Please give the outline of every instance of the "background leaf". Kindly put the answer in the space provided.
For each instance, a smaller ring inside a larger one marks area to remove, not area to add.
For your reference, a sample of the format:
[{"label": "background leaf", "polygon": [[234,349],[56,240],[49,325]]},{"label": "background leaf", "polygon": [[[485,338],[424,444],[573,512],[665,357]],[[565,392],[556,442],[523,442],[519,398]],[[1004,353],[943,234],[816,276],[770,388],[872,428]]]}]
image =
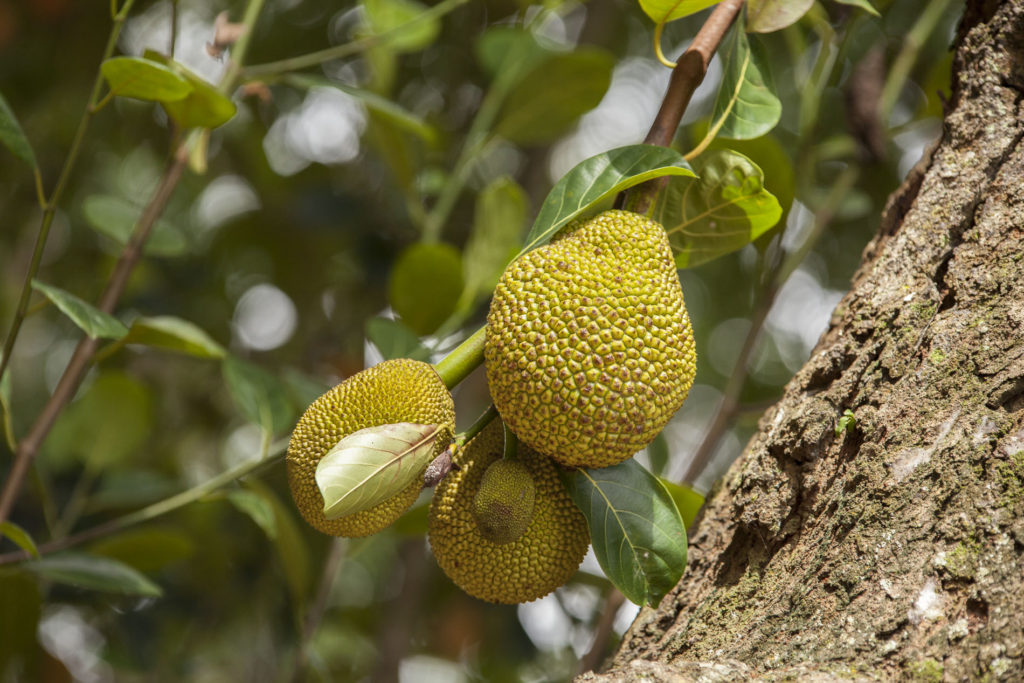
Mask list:
[{"label": "background leaf", "polygon": [[465,284],[458,307],[461,311],[469,311],[481,300],[490,296],[505,267],[515,255],[520,245],[527,215],[527,197],[522,188],[513,179],[503,176],[491,182],[477,197],[472,230],[466,244],[463,260],[463,269]]},{"label": "background leaf", "polygon": [[316,468],[316,481],[324,500],[324,517],[331,519],[366,510],[396,495],[411,485],[417,477],[422,477],[424,470],[432,459],[440,429],[439,425],[425,425],[409,423],[398,423],[365,428],[348,435],[323,456]]},{"label": "background leaf", "polygon": [[704,153],[696,161],[699,180],[672,178],[659,195],[652,217],[662,224],[668,234],[679,268],[693,267],[740,248],[758,237],[777,223],[782,213],[779,203],[763,186],[763,173],[753,162],[738,153],[722,150]]},{"label": "background leaf", "polygon": [[404,323],[417,334],[422,336],[434,332],[455,310],[463,288],[462,259],[458,249],[446,243],[416,243],[406,248],[399,256],[392,271],[389,284],[389,297],[392,307]]},{"label": "background leaf", "polygon": [[748,139],[760,137],[775,127],[781,117],[782,105],[775,93],[768,68],[768,63],[756,41],[751,43],[742,28],[742,22],[738,21],[731,31],[728,39],[721,53],[723,62],[723,75],[714,106],[712,117],[713,125],[719,127],[717,135],[725,138]]},{"label": "background leaf", "polygon": [[281,381],[265,370],[251,363],[233,356],[227,356],[222,363],[222,373],[230,395],[244,417],[272,434],[283,432],[291,426],[292,418],[292,411],[287,399],[287,393]]},{"label": "background leaf", "polygon": [[89,546],[89,554],[103,556],[125,564],[141,572],[157,572],[172,564],[183,561],[193,556],[196,550],[196,543],[185,531],[171,527],[147,525],[141,528],[128,530],[97,541]]},{"label": "background leaf", "polygon": [[144,58],[123,56],[109,59],[101,63],[101,72],[114,95],[164,103],[183,99],[193,90],[193,86],[184,78],[163,64]]},{"label": "background leaf", "polygon": [[857,7],[876,17],[880,16],[879,12],[872,6],[868,0],[833,0],[838,3]]},{"label": "background leaf", "polygon": [[0,143],[7,147],[13,154],[34,168],[38,168],[34,152],[28,139],[24,133],[13,111],[0,92]]},{"label": "background leaf", "polygon": [[663,478],[659,477],[661,483],[672,497],[687,529],[691,527],[705,501],[704,496],[688,486],[682,485]]},{"label": "background leaf", "polygon": [[718,0],[640,0],[640,5],[644,12],[656,23],[666,23],[698,12],[718,2]]},{"label": "background leaf", "polygon": [[218,359],[225,358],[226,350],[208,335],[205,331],[189,321],[172,316],[138,317],[131,325],[127,334],[122,341],[127,344],[139,344],[203,358]]},{"label": "background leaf", "polygon": [[31,286],[45,296],[91,338],[103,338],[118,339],[127,334],[128,328],[116,318],[98,309],[74,295],[61,289],[34,279]]},{"label": "background leaf", "polygon": [[295,508],[290,503],[286,506],[264,483],[251,477],[246,483],[246,489],[260,496],[269,503],[273,510],[276,535],[273,540],[296,611],[305,603],[306,597],[310,590],[310,575],[311,563],[309,549],[295,519]]},{"label": "background leaf", "polygon": [[522,76],[539,62],[551,55],[552,51],[538,44],[532,33],[525,29],[508,26],[495,26],[489,28],[479,36],[475,44],[477,60],[482,68],[492,79],[496,79],[499,74],[514,70],[516,79],[512,82],[517,82]]},{"label": "background leaf", "polygon": [[524,253],[546,243],[566,224],[616,193],[650,179],[668,175],[697,177],[689,165],[677,151],[668,148],[650,145],[631,145],[610,150],[582,161],[559,180],[548,194],[526,239],[526,244],[520,253]]},{"label": "background leaf", "polygon": [[147,59],[161,63],[187,82],[191,89],[186,96],[177,100],[164,100],[162,104],[169,117],[183,128],[216,128],[230,120],[236,112],[236,105],[227,97],[209,83],[174,60],[152,50],[146,50],[144,55]]},{"label": "background leaf", "polygon": [[366,336],[374,344],[385,360],[400,358],[408,358],[428,362],[430,358],[430,352],[421,342],[418,336],[401,323],[387,318],[375,317],[366,322]]},{"label": "background leaf", "polygon": [[127,565],[113,559],[81,553],[66,552],[27,562],[21,566],[50,581],[94,590],[147,597],[158,597],[162,595],[162,589],[149,578]]},{"label": "background leaf", "polygon": [[[363,0],[363,6],[369,27],[374,35],[395,29],[410,22],[427,10],[427,6],[413,0]],[[389,36],[387,47],[396,52],[412,52],[424,49],[435,41],[440,31],[440,22],[433,17],[412,24]]]},{"label": "background leaf", "polygon": [[747,0],[746,6],[747,32],[767,33],[776,31],[791,25],[800,19],[810,8],[814,4],[814,0]]},{"label": "background leaf", "polygon": [[14,543],[20,548],[35,558],[39,558],[39,553],[36,544],[29,533],[21,527],[9,521],[0,523],[0,539],[6,537]]},{"label": "background leaf", "polygon": [[234,506],[249,517],[272,540],[276,540],[278,532],[276,514],[272,502],[259,493],[245,489],[237,489],[229,492],[226,496]]},{"label": "background leaf", "polygon": [[614,466],[600,469],[579,469],[564,475],[568,491],[587,519],[595,555],[608,578],[634,603],[656,606],[680,579],[685,568],[687,540],[682,518],[672,498],[659,480],[632,458]]},{"label": "background leaf", "polygon": [[18,679],[15,675],[19,670],[25,674],[37,648],[37,631],[42,609],[38,579],[23,571],[4,569],[0,569],[0,619],[0,634],[4,634],[0,641],[0,679],[13,681]]},{"label": "background leaf", "polygon": [[[111,195],[96,194],[86,197],[82,205],[82,212],[90,226],[100,233],[112,239],[119,245],[123,246],[128,243],[143,209],[130,201]],[[187,252],[188,245],[182,232],[167,219],[160,219],[154,226],[143,248],[144,253],[153,256],[178,256]]]}]

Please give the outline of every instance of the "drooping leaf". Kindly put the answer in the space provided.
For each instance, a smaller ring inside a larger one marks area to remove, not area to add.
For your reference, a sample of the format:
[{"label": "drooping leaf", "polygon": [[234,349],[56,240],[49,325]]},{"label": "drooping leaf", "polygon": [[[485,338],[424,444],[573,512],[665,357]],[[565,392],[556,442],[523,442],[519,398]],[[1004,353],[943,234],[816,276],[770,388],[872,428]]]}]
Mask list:
[{"label": "drooping leaf", "polygon": [[746,7],[747,31],[761,33],[773,32],[784,28],[798,21],[810,8],[814,4],[814,0],[747,0]]},{"label": "drooping leaf", "polygon": [[493,181],[477,196],[473,227],[465,247],[463,262],[465,285],[459,305],[459,310],[468,311],[480,300],[490,296],[503,270],[515,255],[520,246],[527,213],[527,197],[522,188],[513,179],[502,177]]},{"label": "drooping leaf", "polygon": [[692,525],[705,501],[705,497],[690,487],[673,482],[664,478],[659,477],[660,481],[672,497],[681,515],[684,525],[688,528]]},{"label": "drooping leaf", "polygon": [[678,268],[693,267],[740,248],[758,237],[776,224],[782,212],[779,202],[763,186],[763,173],[753,162],[738,153],[722,150],[702,154],[696,163],[699,180],[671,178],[659,195],[652,216],[665,228],[674,252]]},{"label": "drooping leaf", "polygon": [[273,540],[296,611],[300,610],[306,603],[306,597],[310,589],[310,573],[311,565],[309,549],[297,523],[295,517],[295,506],[285,505],[266,484],[254,478],[250,478],[246,483],[246,489],[260,496],[269,503],[274,513],[274,524],[276,535]]},{"label": "drooping leaf", "polygon": [[751,42],[742,28],[742,23],[738,22],[732,30],[722,52],[723,66],[723,75],[715,102],[712,116],[713,126],[718,127],[717,135],[725,138],[746,139],[757,138],[771,130],[780,120],[782,109],[781,102],[775,94],[767,62],[757,41]]},{"label": "drooping leaf", "polygon": [[0,676],[6,680],[18,680],[14,675],[19,669],[24,672],[38,647],[37,642],[37,630],[42,610],[41,597],[37,578],[17,569],[0,568],[0,635]]},{"label": "drooping leaf", "polygon": [[857,7],[865,11],[874,16],[879,17],[880,15],[878,11],[874,8],[868,0],[834,0],[838,3]]},{"label": "drooping leaf", "polygon": [[582,161],[559,180],[548,194],[526,239],[526,244],[519,254],[524,253],[548,242],[558,230],[602,201],[623,190],[653,178],[669,175],[695,178],[696,174],[678,152],[668,148],[650,145],[631,145],[610,150]]},{"label": "drooping leaf", "polygon": [[[121,246],[128,243],[143,209],[129,201],[115,196],[96,194],[87,197],[82,204],[83,214],[90,226],[100,233],[112,239]],[[188,245],[183,233],[167,219],[160,218],[155,224],[143,248],[145,254],[153,256],[177,256],[187,252]]]},{"label": "drooping leaf", "polygon": [[571,53],[554,55],[536,65],[506,97],[494,128],[496,134],[517,144],[532,145],[547,143],[561,135],[582,115],[599,104],[610,84],[615,60],[607,51],[594,48],[581,48]]},{"label": "drooping leaf", "polygon": [[236,105],[227,97],[206,81],[174,60],[152,50],[145,50],[145,58],[164,65],[185,80],[192,87],[185,97],[174,101],[163,101],[162,104],[169,117],[182,128],[216,128],[230,120],[237,111]]},{"label": "drooping leaf", "polygon": [[95,542],[89,546],[89,553],[121,562],[141,572],[156,572],[174,563],[189,559],[196,551],[196,543],[189,534],[182,530],[166,526],[147,526],[141,528],[128,530]]},{"label": "drooping leaf", "polygon": [[0,143],[6,147],[15,155],[33,168],[37,168],[37,162],[30,143],[15,115],[4,97],[0,93]]},{"label": "drooping leaf", "polygon": [[252,519],[271,540],[275,540],[278,532],[275,511],[272,503],[259,493],[245,489],[237,489],[229,492],[227,496],[233,505]]},{"label": "drooping leaf", "polygon": [[272,434],[279,433],[290,427],[292,415],[285,388],[278,378],[256,365],[233,356],[227,356],[222,363],[222,373],[229,393],[243,416]]},{"label": "drooping leaf", "polygon": [[128,328],[116,318],[98,309],[76,296],[59,288],[34,279],[31,286],[45,296],[91,338],[103,338],[118,339],[127,334]]},{"label": "drooping leaf", "polygon": [[392,271],[389,284],[389,297],[392,307],[404,323],[417,334],[422,336],[432,333],[454,312],[463,288],[462,258],[458,249],[446,243],[421,243],[408,246],[399,256]]},{"label": "drooping leaf", "polygon": [[421,342],[418,336],[398,321],[386,318],[374,317],[366,322],[366,336],[374,344],[385,360],[400,358],[406,358],[428,362],[430,358],[430,352]]},{"label": "drooping leaf", "polygon": [[124,340],[125,344],[138,344],[186,354],[202,358],[218,359],[225,358],[226,350],[208,335],[205,331],[189,321],[172,316],[138,317],[131,325],[128,333]]},{"label": "drooping leaf", "polygon": [[396,495],[410,486],[417,477],[422,477],[424,470],[431,460],[436,440],[440,432],[440,426],[409,423],[395,423],[362,429],[347,436],[331,449],[317,464],[316,481],[324,500],[324,515],[328,520],[368,509]]},{"label": "drooping leaf", "polygon": [[9,521],[0,523],[0,539],[6,537],[31,556],[38,558],[39,554],[36,544],[29,533],[21,527]]},{"label": "drooping leaf", "polygon": [[718,0],[640,0],[641,9],[656,23],[666,23],[698,12],[718,2]]},{"label": "drooping leaf", "polygon": [[418,16],[425,12],[428,7],[414,0],[363,0],[363,8],[372,33],[379,34],[390,31],[396,31],[389,35],[387,47],[396,52],[414,52],[426,48],[436,40],[441,28],[440,21],[432,17],[425,20],[416,20]]},{"label": "drooping leaf", "polygon": [[685,568],[687,544],[684,524],[676,505],[662,483],[634,460],[630,459],[614,466],[600,469],[578,469],[563,476],[571,498],[586,517],[595,554],[606,575],[627,598],[638,605],[649,604],[656,607],[660,601],[679,581]]},{"label": "drooping leaf", "polygon": [[162,595],[162,589],[147,577],[124,563],[109,558],[80,553],[67,552],[24,563],[23,567],[50,581],[100,591],[147,597],[158,597]]},{"label": "drooping leaf", "polygon": [[108,59],[101,64],[101,72],[114,95],[164,103],[179,101],[189,95],[193,87],[186,79],[163,64],[145,58],[121,56]]}]

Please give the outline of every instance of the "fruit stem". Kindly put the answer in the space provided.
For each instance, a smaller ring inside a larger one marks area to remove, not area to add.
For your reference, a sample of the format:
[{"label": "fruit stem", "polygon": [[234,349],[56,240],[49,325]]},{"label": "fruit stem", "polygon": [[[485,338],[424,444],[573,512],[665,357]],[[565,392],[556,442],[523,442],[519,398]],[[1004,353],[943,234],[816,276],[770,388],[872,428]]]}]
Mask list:
[{"label": "fruit stem", "polygon": [[509,425],[503,423],[504,437],[504,442],[503,459],[508,460],[517,460],[518,439],[508,426]]},{"label": "fruit stem", "polygon": [[458,449],[461,449],[467,443],[477,436],[498,414],[496,409],[492,403],[483,414],[464,432],[456,436],[455,442]]},{"label": "fruit stem", "polygon": [[435,365],[435,370],[449,390],[455,387],[483,362],[483,353],[486,327],[482,327],[451,351],[448,355]]}]

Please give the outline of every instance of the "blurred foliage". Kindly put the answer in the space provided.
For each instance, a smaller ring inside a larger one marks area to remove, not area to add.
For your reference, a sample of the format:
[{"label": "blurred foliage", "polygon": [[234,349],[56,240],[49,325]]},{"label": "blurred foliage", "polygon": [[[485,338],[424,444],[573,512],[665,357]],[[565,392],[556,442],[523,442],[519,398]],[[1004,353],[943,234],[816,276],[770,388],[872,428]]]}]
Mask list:
[{"label": "blurred foliage", "polygon": [[[171,52],[189,71],[147,66],[178,106],[114,97],[93,118],[54,220],[28,316],[0,387],[0,406],[15,438],[24,435],[56,384],[84,325],[110,339],[42,449],[11,519],[39,545],[134,512],[278,449],[300,413],[325,387],[386,356],[435,357],[484,317],[487,291],[524,236],[560,169],[623,143],[617,131],[647,129],[670,73],[652,57],[652,23],[635,0],[592,2],[501,0],[440,3],[428,20],[395,30],[428,7],[415,0],[370,0],[340,7],[310,0],[267,1],[246,60],[256,66],[350,43],[346,54],[298,70],[254,68],[234,98],[237,114],[210,134],[191,138],[191,167],[164,212],[112,320],[92,315],[114,261],[168,161],[175,120],[191,120],[204,101],[226,113],[213,88],[225,65],[206,54],[217,11],[241,18],[243,2],[138,1],[132,9],[114,54],[131,57]],[[335,680],[491,680],[563,680],[575,673],[609,588],[593,561],[554,596],[520,608],[488,605],[465,596],[437,570],[424,544],[422,504],[382,535],[336,544],[303,525],[291,505],[283,465],[279,462],[155,520],[115,531],[35,565],[0,565],[0,680]],[[740,251],[680,273],[701,360],[692,397],[646,457],[657,474],[677,482],[731,373],[767,275],[794,253],[801,257],[769,314],[740,396],[741,410],[696,488],[707,490],[751,435],[760,414],[807,355],[872,235],[885,200],[939,129],[956,8],[941,0],[930,26],[916,3],[874,2],[878,18],[852,2],[821,0],[796,23],[773,33],[748,36],[782,106],[780,125],[753,141],[713,140],[709,150],[733,149],[764,173],[763,184],[780,202],[783,222]],[[0,324],[11,321],[41,220],[33,167],[50,193],[72,145],[112,25],[106,3],[0,1],[0,119],[18,119],[22,132],[0,125],[0,175]],[[695,147],[714,123],[721,69],[714,64],[676,139],[680,153]],[[456,392],[460,426],[469,423],[487,404],[479,371]],[[665,25],[660,44],[671,58],[697,33],[706,12]],[[879,120],[863,102],[887,87],[893,103]],[[833,196],[833,220],[816,235],[813,215]],[[834,184],[852,168],[857,182],[835,198]],[[900,57],[909,65],[905,81],[892,82],[891,65]],[[1,537],[0,552],[13,552],[28,540]],[[12,463],[7,442],[0,449],[0,473]],[[106,69],[122,78],[124,64]]]}]

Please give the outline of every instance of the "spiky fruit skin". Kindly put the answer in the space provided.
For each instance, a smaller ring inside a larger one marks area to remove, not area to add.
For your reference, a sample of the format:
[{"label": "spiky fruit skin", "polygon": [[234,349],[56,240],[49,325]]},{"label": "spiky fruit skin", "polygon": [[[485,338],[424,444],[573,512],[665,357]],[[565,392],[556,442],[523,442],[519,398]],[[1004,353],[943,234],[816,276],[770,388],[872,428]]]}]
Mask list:
[{"label": "spiky fruit skin", "polygon": [[445,449],[453,436],[455,415],[451,395],[431,364],[405,359],[386,361],[353,375],[318,398],[304,413],[293,432],[286,457],[289,485],[296,505],[305,520],[319,531],[332,536],[361,537],[376,533],[391,524],[413,504],[423,486],[421,476],[396,496],[369,509],[331,520],[323,516],[324,501],[315,480],[316,467],[321,458],[345,436],[364,428],[403,422],[443,426],[435,445],[434,457]]},{"label": "spiky fruit skin", "polygon": [[532,518],[523,534],[513,542],[499,545],[485,538],[478,527],[472,512],[473,503],[486,469],[502,456],[503,432],[500,421],[495,420],[455,456],[455,468],[438,484],[429,511],[429,538],[433,553],[440,567],[457,585],[470,595],[491,602],[507,604],[526,602],[542,597],[567,582],[582,562],[589,543],[586,521],[559,481],[557,465],[552,461],[520,443],[517,459],[529,470],[535,486],[535,500]]},{"label": "spiky fruit skin", "polygon": [[501,459],[492,463],[483,474],[479,488],[473,500],[472,512],[482,536],[497,544],[511,543],[521,537],[532,519],[535,500],[535,486],[528,468],[516,460]]},{"label": "spiky fruit skin", "polygon": [[522,442],[568,466],[600,468],[626,460],[647,445],[657,435],[685,400],[695,375],[696,359],[694,340],[672,254],[664,228],[644,216],[624,211],[609,211],[570,227],[553,241],[524,255],[507,267],[495,291],[487,321],[485,348],[486,372],[492,398],[502,418]]}]

